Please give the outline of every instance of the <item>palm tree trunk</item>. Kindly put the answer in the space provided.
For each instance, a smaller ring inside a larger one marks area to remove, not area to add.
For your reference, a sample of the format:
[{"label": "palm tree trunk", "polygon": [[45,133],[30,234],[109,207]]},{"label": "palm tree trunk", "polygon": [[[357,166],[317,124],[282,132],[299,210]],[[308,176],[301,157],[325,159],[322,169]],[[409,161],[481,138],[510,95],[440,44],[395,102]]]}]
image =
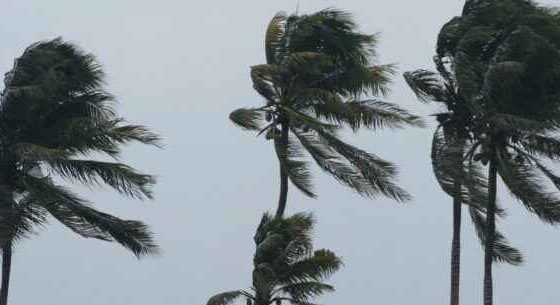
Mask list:
[{"label": "palm tree trunk", "polygon": [[459,182],[455,182],[454,188],[455,190],[455,195],[453,199],[453,234],[451,254],[451,290],[450,305],[459,305],[460,277],[460,250],[461,244],[460,240],[461,236],[461,218],[462,208],[460,192],[461,190],[461,185]]},{"label": "palm tree trunk", "polygon": [[[276,213],[276,217],[279,218],[283,217],[286,208],[288,192],[288,176],[286,172],[280,163],[280,190],[277,210]],[[281,142],[284,145],[288,145],[289,135],[288,123],[281,123]]]},{"label": "palm tree trunk", "polygon": [[487,217],[486,234],[485,249],[484,272],[484,305],[493,305],[493,292],[492,269],[493,260],[492,259],[494,239],[495,225],[496,200],[497,174],[497,168],[495,160],[491,160],[489,168],[489,188],[487,210]]},{"label": "palm tree trunk", "polygon": [[0,305],[8,305],[8,294],[10,278],[11,269],[12,255],[12,246],[10,242],[4,247],[2,249],[2,279],[0,291]]}]

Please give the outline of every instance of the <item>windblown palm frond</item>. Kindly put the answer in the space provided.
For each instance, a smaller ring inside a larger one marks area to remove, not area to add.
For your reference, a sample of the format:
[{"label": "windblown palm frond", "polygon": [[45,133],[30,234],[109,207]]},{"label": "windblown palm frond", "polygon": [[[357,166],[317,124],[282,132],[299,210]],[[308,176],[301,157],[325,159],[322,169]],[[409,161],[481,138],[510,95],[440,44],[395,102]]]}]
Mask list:
[{"label": "windblown palm frond", "polygon": [[37,233],[37,229],[43,226],[47,223],[47,211],[40,206],[35,205],[25,196],[19,196],[3,189],[0,193],[0,247],[4,247],[21,240],[32,236]]}]

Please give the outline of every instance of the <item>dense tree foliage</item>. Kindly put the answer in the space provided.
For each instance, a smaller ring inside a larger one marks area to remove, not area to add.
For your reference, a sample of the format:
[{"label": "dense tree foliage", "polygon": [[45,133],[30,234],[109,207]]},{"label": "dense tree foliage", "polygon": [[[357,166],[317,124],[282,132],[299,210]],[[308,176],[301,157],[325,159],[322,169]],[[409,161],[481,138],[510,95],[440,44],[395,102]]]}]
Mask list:
[{"label": "dense tree foliage", "polygon": [[[142,173],[119,161],[122,145],[131,142],[158,145],[159,137],[143,126],[126,124],[116,113],[112,96],[103,89],[103,72],[93,56],[62,40],[56,39],[31,45],[15,63],[13,69],[6,74],[0,109],[0,244],[3,256],[1,305],[7,304],[12,248],[15,242],[30,236],[46,224],[49,215],[82,237],[118,242],[138,256],[154,253],[157,249],[148,227],[141,222],[121,219],[94,209],[89,202],[55,181],[55,177],[70,182],[79,182],[91,187],[107,185],[124,195],[139,199],[152,198],[151,187],[155,181],[154,177]],[[101,161],[93,158],[102,155],[110,157],[114,161]]]},{"label": "dense tree foliage", "polygon": [[[462,204],[467,205],[473,223],[480,241],[484,244],[486,240],[486,202],[488,194],[487,182],[479,167],[476,163],[466,162],[464,156],[472,146],[473,141],[470,135],[474,119],[474,114],[469,108],[450,75],[442,64],[442,59],[436,56],[434,60],[438,73],[426,70],[418,70],[404,74],[406,81],[421,102],[430,102],[443,107],[443,111],[436,114],[438,125],[433,135],[431,157],[432,165],[435,176],[443,191],[453,198],[453,219],[451,256],[450,297],[450,305],[459,305],[460,277],[460,263]],[[504,236],[500,232],[494,231],[493,256],[495,260],[517,265],[522,262],[522,255],[518,250],[508,245]]]},{"label": "dense tree foliage", "polygon": [[376,36],[362,34],[356,31],[356,25],[349,14],[336,10],[329,9],[308,15],[292,15],[278,14],[271,21],[266,32],[265,47],[267,63],[251,67],[251,76],[255,90],[265,99],[265,105],[258,108],[243,108],[235,111],[229,116],[238,126],[265,134],[267,139],[273,140],[280,165],[281,188],[277,216],[283,215],[287,201],[288,179],[307,196],[315,197],[308,167],[303,157],[303,152],[307,152],[321,169],[333,176],[340,182],[364,196],[371,197],[381,194],[399,201],[407,200],[409,196],[407,192],[395,185],[396,167],[391,163],[344,142],[337,135],[337,130],[346,127],[356,130],[362,127],[376,129],[385,127],[400,128],[408,125],[421,126],[420,119],[393,104],[382,101],[377,97],[385,95],[393,70],[392,65],[377,65],[373,64]]},{"label": "dense tree foliage", "polygon": [[[560,179],[548,165],[548,160],[557,160],[560,155],[560,139],[555,135],[558,131],[558,113],[560,102],[560,30],[557,17],[550,9],[540,7],[531,1],[517,0],[497,0],[493,1],[466,1],[462,16],[454,18],[443,27],[438,38],[437,55],[444,60],[442,64],[452,77],[472,114],[473,120],[469,128],[472,146],[465,158],[470,162],[480,162],[489,167],[488,182],[489,190],[486,227],[488,239],[486,244],[495,244],[494,235],[489,233],[495,230],[496,196],[496,183],[499,175],[511,193],[521,201],[527,209],[548,223],[558,223],[560,214],[560,194],[550,188],[558,185]],[[486,247],[485,262],[484,305],[492,304],[492,247]]]},{"label": "dense tree foliage", "polygon": [[342,261],[331,251],[326,249],[313,251],[312,240],[312,232],[314,220],[310,214],[297,214],[283,219],[265,214],[262,219],[254,238],[256,248],[253,261],[254,267],[252,276],[253,284],[250,290],[238,290],[221,293],[210,298],[207,305],[227,305],[239,298],[244,298],[249,305],[267,305],[274,304],[279,305],[284,301],[294,305],[310,305],[315,297],[335,290],[332,286],[323,282],[341,267]]}]

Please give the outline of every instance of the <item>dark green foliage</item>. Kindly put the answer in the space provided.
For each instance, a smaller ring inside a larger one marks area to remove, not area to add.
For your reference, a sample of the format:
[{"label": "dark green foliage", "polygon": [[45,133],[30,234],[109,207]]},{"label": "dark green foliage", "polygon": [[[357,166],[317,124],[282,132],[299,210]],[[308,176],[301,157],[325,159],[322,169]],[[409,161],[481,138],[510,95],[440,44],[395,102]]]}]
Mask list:
[{"label": "dark green foliage", "polygon": [[438,55],[447,63],[446,67],[461,94],[465,97],[463,104],[472,119],[466,125],[471,148],[465,158],[486,164],[492,160],[497,163],[498,173],[510,191],[531,211],[548,223],[557,223],[560,219],[557,210],[557,195],[548,189],[546,180],[555,183],[556,175],[544,165],[545,159],[557,159],[560,154],[560,142],[554,134],[558,131],[560,99],[560,30],[557,17],[551,10],[537,6],[532,1],[512,0],[468,1],[462,16],[451,20],[441,31],[438,43]]},{"label": "dark green foliage", "polygon": [[267,63],[251,67],[251,76],[254,88],[264,99],[265,105],[259,108],[241,109],[231,112],[230,119],[244,129],[257,130],[269,139],[273,139],[281,167],[295,186],[308,196],[314,197],[309,169],[303,159],[305,151],[326,172],[364,196],[371,197],[382,194],[400,201],[408,199],[408,194],[393,183],[396,175],[396,168],[388,162],[342,142],[335,131],[346,126],[355,131],[363,127],[372,129],[385,128],[401,128],[409,125],[422,126],[420,119],[395,105],[375,99],[364,99],[366,95],[380,96],[386,93],[390,78],[394,71],[391,65],[376,65],[372,63],[376,41],[375,36],[362,34],[356,31],[356,25],[349,14],[338,10],[328,9],[309,15],[286,15],[280,12],[271,21],[267,30],[265,44]]},{"label": "dark green foliage", "polygon": [[560,28],[557,16],[549,9],[537,6],[532,0],[469,0],[465,5],[462,16],[453,19],[443,27],[439,35],[437,51],[441,69],[456,85],[457,91],[464,100],[463,104],[472,119],[467,126],[467,138],[471,147],[463,158],[469,163],[478,162],[489,166],[488,184],[489,188],[486,218],[472,213],[474,221],[484,225],[483,243],[492,247],[485,247],[484,305],[493,304],[492,257],[496,250],[510,250],[501,246],[504,237],[493,233],[495,226],[496,194],[497,176],[501,177],[508,190],[523,203],[525,207],[545,222],[555,224],[560,222],[558,193],[550,190],[550,184],[556,184],[557,176],[545,166],[546,159],[558,160],[557,140],[554,134],[558,129],[560,98]]},{"label": "dark green foliage", "polygon": [[[0,209],[2,245],[27,237],[45,222],[48,214],[75,232],[84,237],[118,242],[139,257],[156,251],[157,247],[147,226],[140,222],[120,219],[93,209],[88,202],[55,183],[50,175],[55,175],[71,182],[80,182],[90,186],[108,185],[124,195],[142,199],[151,197],[151,187],[155,182],[154,177],[140,173],[119,160],[122,145],[133,141],[157,146],[160,138],[142,126],[126,124],[123,119],[118,117],[114,108],[114,98],[104,90],[104,76],[101,68],[93,56],[60,39],[36,43],[27,48],[21,57],[16,59],[13,69],[6,74],[4,91],[1,96],[1,161],[0,183],[2,202]],[[114,162],[92,160],[90,156],[102,153],[110,157]]]},{"label": "dark green foliage", "polygon": [[497,1],[468,1],[462,16],[452,20],[441,30],[438,42],[438,55],[450,61],[455,77],[468,97],[478,99],[478,103],[491,112],[514,114],[540,120],[557,118],[560,99],[560,30],[557,17],[548,9],[537,6],[532,1],[518,0],[499,0]]},{"label": "dark green foliage", "polygon": [[313,251],[312,242],[313,217],[309,214],[296,214],[287,218],[271,217],[265,213],[254,237],[256,248],[253,262],[254,266],[253,275],[253,285],[250,291],[239,290],[222,293],[211,297],[208,301],[207,305],[226,305],[232,303],[239,298],[246,298],[247,304],[262,305],[267,305],[285,301],[295,305],[311,305],[312,299],[328,292],[334,291],[333,287],[322,282],[327,279],[342,266],[341,260],[331,250],[319,250]]},{"label": "dark green foliage", "polygon": [[[422,102],[432,102],[442,105],[445,110],[436,115],[439,125],[433,136],[431,156],[433,169],[435,177],[443,191],[453,198],[458,198],[464,204],[469,206],[469,213],[480,241],[484,245],[486,239],[485,232],[485,217],[488,192],[487,179],[477,163],[470,162],[465,157],[471,149],[476,149],[472,136],[473,123],[475,119],[474,113],[470,108],[467,101],[456,88],[455,82],[444,73],[437,73],[425,70],[412,71],[404,74],[405,79],[413,91]],[[507,240],[500,232],[495,231],[494,256],[494,260],[515,265],[521,264],[523,259],[521,253],[507,244]],[[441,68],[441,61],[436,57],[436,67]],[[461,187],[456,187],[457,182]]]}]

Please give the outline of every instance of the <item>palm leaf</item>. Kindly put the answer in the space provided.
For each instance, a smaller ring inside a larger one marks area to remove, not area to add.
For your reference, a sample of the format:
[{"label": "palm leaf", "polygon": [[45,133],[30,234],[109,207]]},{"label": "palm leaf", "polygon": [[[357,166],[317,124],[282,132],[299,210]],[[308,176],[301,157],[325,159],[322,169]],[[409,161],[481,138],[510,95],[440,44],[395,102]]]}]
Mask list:
[{"label": "palm leaf", "polygon": [[356,131],[362,127],[372,128],[370,129],[390,128],[395,129],[410,126],[423,127],[424,125],[420,118],[393,104],[374,100],[366,100],[342,102],[340,98],[329,98],[326,93],[318,96],[317,102],[312,104],[312,108],[316,116],[338,124],[343,124],[347,125]]},{"label": "palm leaf", "polygon": [[232,122],[238,126],[244,129],[249,130],[260,130],[263,119],[263,114],[262,110],[258,109],[251,109],[241,108],[232,112],[229,117]]},{"label": "palm leaf", "polygon": [[346,160],[342,156],[323,141],[320,138],[317,134],[310,131],[306,132],[293,128],[292,131],[296,136],[302,145],[311,156],[315,162],[321,169],[334,177],[339,182],[355,190],[359,193],[366,195],[371,193],[369,181]]},{"label": "palm leaf", "polygon": [[46,212],[42,207],[34,205],[32,203],[25,195],[19,196],[15,196],[3,188],[0,192],[0,246],[13,243],[31,236],[37,233],[37,228],[45,225],[47,221],[46,216]]},{"label": "palm leaf", "polygon": [[138,221],[127,220],[123,220],[105,213],[100,212],[90,207],[86,201],[78,197],[62,187],[54,185],[48,178],[40,178],[26,177],[24,182],[29,192],[29,196],[31,201],[44,208],[53,216],[63,224],[84,237],[117,242],[132,252],[138,257],[150,254],[157,253],[158,249],[153,240],[152,234],[146,225]]},{"label": "palm leaf", "polygon": [[279,12],[272,18],[267,28],[265,39],[265,47],[267,63],[270,64],[275,64],[281,59],[283,51],[282,48],[282,40],[284,36],[286,21],[287,17],[284,12]]},{"label": "palm leaf", "polygon": [[278,80],[278,67],[268,64],[270,65],[256,65],[251,67],[250,75],[253,83],[253,88],[263,97],[270,103],[277,102],[279,99],[278,93],[275,87],[275,84]]},{"label": "palm leaf", "polygon": [[301,160],[303,156],[301,148],[288,137],[287,141],[279,136],[275,138],[275,148],[279,162],[282,169],[288,176],[291,182],[301,191],[306,195],[310,197],[316,197],[313,191],[313,186],[311,180],[311,175],[306,162]]},{"label": "palm leaf", "polygon": [[331,147],[346,159],[369,183],[369,189],[365,192],[360,194],[367,196],[374,196],[380,193],[399,202],[410,200],[410,195],[403,189],[393,183],[397,174],[397,169],[393,164],[374,155],[366,152],[351,145],[345,143],[332,134],[324,130],[316,130],[322,139]]},{"label": "palm leaf", "polygon": [[323,295],[325,293],[334,291],[334,288],[330,285],[319,282],[309,281],[301,282],[290,284],[281,287],[276,291],[284,293],[288,295],[292,298],[296,300],[308,301],[313,298]]},{"label": "palm leaf", "polygon": [[[509,245],[507,240],[497,229],[494,234],[494,242],[492,246],[493,250],[493,260],[495,261],[517,266],[523,264],[523,257],[521,252],[517,249]],[[472,206],[469,209],[469,213],[472,221],[475,227],[475,230],[482,245],[485,246],[487,238],[486,235],[487,230],[486,217],[480,210]]]},{"label": "palm leaf", "polygon": [[438,74],[427,70],[415,70],[417,71],[408,72],[404,73],[404,77],[407,83],[419,100],[425,103],[433,101],[447,103],[449,97],[443,84]]},{"label": "palm leaf", "polygon": [[207,305],[228,305],[232,303],[236,300],[241,297],[246,296],[246,295],[243,291],[239,290],[234,290],[236,291],[230,291],[218,294],[213,296],[207,301]]},{"label": "palm leaf", "polygon": [[339,270],[342,265],[342,261],[332,252],[328,250],[317,250],[312,256],[302,259],[291,264],[286,273],[282,275],[282,283],[293,283],[310,280],[317,281],[323,281]]},{"label": "palm leaf", "polygon": [[150,187],[156,182],[153,176],[142,174],[130,167],[124,164],[89,160],[79,160],[66,158],[67,154],[63,151],[41,147],[40,145],[26,144],[21,143],[17,148],[20,158],[25,162],[45,162],[53,170],[63,178],[70,180],[77,180],[88,185],[105,183],[121,193],[137,198],[152,198]]},{"label": "palm leaf", "polygon": [[515,163],[502,151],[497,153],[498,161],[498,171],[504,183],[512,194],[521,201],[528,210],[535,214],[543,221],[552,224],[560,222],[560,198],[555,194],[542,187],[544,181],[538,174],[533,166],[527,163]]}]

